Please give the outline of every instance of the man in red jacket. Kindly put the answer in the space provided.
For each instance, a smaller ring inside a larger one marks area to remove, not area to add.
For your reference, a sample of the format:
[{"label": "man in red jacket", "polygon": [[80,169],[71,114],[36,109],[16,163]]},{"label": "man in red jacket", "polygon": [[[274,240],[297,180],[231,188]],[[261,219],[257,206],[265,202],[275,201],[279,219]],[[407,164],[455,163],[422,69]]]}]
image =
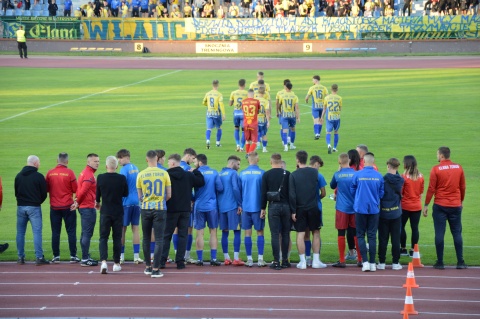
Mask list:
[{"label": "man in red jacket", "polygon": [[446,222],[448,221],[453,238],[457,257],[457,269],[466,269],[467,267],[463,258],[463,246],[461,216],[462,210],[462,205],[465,195],[466,186],[464,172],[462,168],[459,164],[453,163],[450,159],[450,149],[447,147],[440,147],[437,152],[437,159],[440,164],[433,167],[430,174],[429,185],[425,200],[425,205],[423,209],[423,214],[426,218],[428,211],[428,206],[433,196],[435,196],[432,215],[434,223],[435,237],[435,242],[437,257],[437,261],[434,265],[434,269],[444,269],[443,257],[444,253],[444,238],[446,227]]},{"label": "man in red jacket", "polygon": [[73,196],[77,191],[77,182],[75,173],[67,167],[69,158],[67,153],[59,153],[57,160],[57,166],[49,171],[46,176],[47,190],[50,195],[50,218],[52,233],[52,248],[53,256],[52,263],[60,263],[60,238],[62,223],[62,219],[65,224],[65,229],[68,235],[69,248],[70,252],[70,262],[75,263],[81,261],[77,256],[76,236],[77,220],[74,203]]},{"label": "man in red jacket", "polygon": [[95,207],[96,191],[96,179],[94,175],[99,165],[99,156],[94,153],[87,154],[87,166],[80,174],[78,178],[78,189],[76,194],[77,196],[74,208],[78,207],[81,218],[81,236],[80,241],[82,252],[81,266],[97,266],[98,262],[90,257],[89,251],[91,238],[92,238],[96,222],[96,211]]}]

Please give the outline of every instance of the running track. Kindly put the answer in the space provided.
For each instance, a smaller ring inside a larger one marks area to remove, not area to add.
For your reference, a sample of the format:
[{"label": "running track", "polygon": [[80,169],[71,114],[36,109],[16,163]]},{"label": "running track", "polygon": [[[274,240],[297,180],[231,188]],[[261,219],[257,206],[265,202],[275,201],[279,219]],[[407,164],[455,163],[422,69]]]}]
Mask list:
[{"label": "running track", "polygon": [[[81,267],[77,264],[66,263],[37,267],[32,263],[20,266],[13,263],[1,263],[0,268],[0,317],[154,317],[292,318],[391,318],[402,318],[400,312],[404,306],[406,290],[402,286],[406,280],[407,268],[397,272],[390,269],[373,273],[362,273],[360,268],[352,265],[344,269],[335,268],[298,270],[294,268],[277,271],[268,268],[223,266],[218,267],[189,265],[185,270],[178,270],[170,263],[165,270],[163,278],[151,278],[143,274],[144,265],[126,264],[120,272],[103,275],[99,274],[99,267]],[[480,318],[480,268],[435,270],[431,267],[415,268],[415,279],[420,288],[412,290],[415,310],[419,312],[418,318]]]},{"label": "running track", "polygon": [[[84,268],[66,263],[55,265],[36,267],[31,263],[21,266],[11,263],[0,263],[0,317],[204,317],[253,318],[344,318],[351,317],[356,319],[401,318],[400,311],[404,308],[405,294],[406,267],[400,271],[385,270],[374,273],[363,273],[355,266],[339,269],[332,268],[301,271],[294,268],[280,271],[255,268],[224,266],[214,268],[190,266],[180,272],[172,265],[168,265],[163,278],[153,279],[143,275],[143,265],[126,264],[121,272],[99,275],[99,267]],[[56,57],[34,56],[24,61],[15,56],[0,56],[0,67],[71,68],[194,69],[313,69],[321,70],[330,69],[470,68],[480,68],[480,57],[403,57],[272,59],[246,59],[220,58],[184,59],[96,57]],[[415,270],[416,281],[421,287],[413,290],[414,307],[420,313],[417,318],[480,318],[480,268],[471,268],[467,270],[448,269],[441,271],[426,267]]]}]

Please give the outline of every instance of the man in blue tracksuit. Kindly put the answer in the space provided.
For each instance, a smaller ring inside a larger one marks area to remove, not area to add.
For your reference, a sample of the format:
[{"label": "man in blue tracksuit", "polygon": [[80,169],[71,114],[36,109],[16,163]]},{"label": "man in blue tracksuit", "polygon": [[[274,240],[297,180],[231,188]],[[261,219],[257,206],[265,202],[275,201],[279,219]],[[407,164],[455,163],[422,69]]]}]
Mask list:
[{"label": "man in blue tracksuit", "polygon": [[[241,232],[240,228],[241,220],[242,204],[241,189],[241,183],[237,173],[240,166],[240,158],[232,154],[227,161],[227,167],[223,168],[220,173],[220,178],[224,187],[223,191],[218,193],[218,203],[220,215],[220,228],[222,231],[222,236],[221,240],[223,253],[225,258],[223,263],[226,265],[243,266],[244,262],[239,257],[241,238],[240,239]],[[234,234],[234,239],[233,243],[234,247],[234,260],[232,261],[228,253],[228,237],[231,230]]]},{"label": "man in blue tracksuit", "polygon": [[[364,157],[365,168],[355,173],[350,188],[351,193],[355,196],[354,203],[354,210],[356,214],[356,231],[361,255],[363,260],[362,271],[376,271],[375,257],[376,253],[376,235],[378,228],[380,205],[380,200],[384,194],[384,183],[383,176],[374,169],[374,157],[373,153],[366,153]],[[365,233],[367,235],[369,246],[369,258],[367,258],[367,251],[365,239]]]},{"label": "man in blue tracksuit", "polygon": [[217,238],[218,218],[217,197],[217,193],[221,192],[224,188],[219,175],[217,171],[207,166],[207,158],[205,154],[198,154],[196,158],[196,165],[200,173],[204,176],[205,184],[203,187],[195,188],[194,226],[197,231],[196,242],[197,255],[198,259],[196,265],[203,266],[204,231],[206,224],[208,225],[210,232],[210,243],[211,253],[210,266],[219,266],[222,264],[217,261]]},{"label": "man in blue tracksuit", "polygon": [[257,232],[258,266],[261,267],[267,266],[263,258],[264,248],[264,238],[265,216],[261,216],[261,184],[264,171],[258,167],[258,154],[255,152],[251,152],[248,156],[249,166],[240,173],[240,177],[242,186],[242,229],[245,230],[245,237],[244,241],[247,257],[247,261],[246,266],[251,267],[253,266],[252,250],[252,225]]}]

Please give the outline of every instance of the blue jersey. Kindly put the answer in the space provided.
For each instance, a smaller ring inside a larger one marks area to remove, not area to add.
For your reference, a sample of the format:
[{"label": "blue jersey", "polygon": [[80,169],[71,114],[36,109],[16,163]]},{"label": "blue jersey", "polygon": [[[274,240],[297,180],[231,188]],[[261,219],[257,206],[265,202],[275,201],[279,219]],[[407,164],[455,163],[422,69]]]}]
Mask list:
[{"label": "blue jersey", "polygon": [[167,168],[166,168],[162,165],[159,163],[157,163],[157,167],[166,171],[167,171]]},{"label": "blue jersey", "polygon": [[324,177],[321,173],[318,173],[318,188],[317,197],[318,207],[321,212],[322,210],[322,204],[320,196],[321,195],[320,191],[322,187],[323,188],[327,185],[326,181]]},{"label": "blue jersey", "polygon": [[224,167],[219,175],[223,185],[224,189],[218,193],[218,205],[220,213],[224,213],[238,208],[242,206],[241,187],[241,183],[237,173],[234,169]]},{"label": "blue jersey", "polygon": [[217,171],[206,166],[202,166],[197,170],[201,172],[204,177],[205,181],[205,185],[199,188],[195,188],[195,210],[197,211],[206,212],[210,211],[217,210],[217,193],[223,191],[224,188],[219,175]]},{"label": "blue jersey", "polygon": [[380,200],[384,194],[384,180],[382,175],[371,166],[365,166],[362,170],[355,172],[350,187],[350,191],[354,197],[354,209],[356,213],[365,214],[378,214],[380,210]]},{"label": "blue jersey", "polygon": [[355,170],[351,168],[341,168],[340,171],[335,172],[330,183],[330,187],[333,189],[337,189],[336,200],[336,204],[335,206],[336,210],[349,214],[354,214],[355,212],[353,208],[354,201],[354,197],[350,191],[350,186],[352,182],[353,177],[355,173]]},{"label": "blue jersey", "polygon": [[264,170],[260,169],[257,165],[250,165],[244,170],[240,173],[242,196],[242,207],[243,211],[250,212],[259,212],[261,209],[261,182]]},{"label": "blue jersey", "polygon": [[180,163],[180,167],[186,171],[189,171],[191,169],[190,165],[186,162],[185,161],[181,161]]},{"label": "blue jersey", "polygon": [[70,0],[66,0],[64,3],[64,9],[67,10],[71,10],[72,5],[72,1]]},{"label": "blue jersey", "polygon": [[127,164],[121,168],[120,173],[126,177],[129,191],[129,195],[127,197],[123,197],[123,206],[135,205],[139,205],[139,201],[136,184],[137,178],[139,171],[137,167],[131,163],[129,163]]},{"label": "blue jersey", "polygon": [[147,0],[141,0],[141,1],[140,5],[142,9],[148,9],[148,5],[149,1]]}]

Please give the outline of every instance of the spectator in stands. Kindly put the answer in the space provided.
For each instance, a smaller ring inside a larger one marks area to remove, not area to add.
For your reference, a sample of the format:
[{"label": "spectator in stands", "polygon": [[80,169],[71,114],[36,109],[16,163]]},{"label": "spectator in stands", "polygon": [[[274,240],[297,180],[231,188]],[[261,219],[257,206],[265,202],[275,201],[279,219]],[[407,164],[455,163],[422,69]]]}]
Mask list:
[{"label": "spectator in stands", "polygon": [[327,17],[334,17],[335,15],[335,9],[334,2],[328,2],[328,5],[325,12]]},{"label": "spectator in stands", "polygon": [[120,6],[120,1],[118,0],[112,0],[110,4],[111,12],[112,16],[114,17],[118,17],[119,10]]},{"label": "spectator in stands", "polygon": [[375,4],[370,0],[367,0],[364,7],[365,7],[364,14],[365,17],[373,17],[373,12],[375,8]]},{"label": "spectator in stands", "polygon": [[133,0],[132,3],[132,17],[139,17],[140,9],[140,0]]},{"label": "spectator in stands", "polygon": [[298,11],[298,15],[301,17],[306,17],[308,15],[308,11],[309,9],[307,3],[304,1],[300,6],[299,4]]},{"label": "spectator in stands", "polygon": [[94,17],[94,8],[92,3],[90,2],[88,2],[86,12],[88,18],[90,18]]},{"label": "spectator in stands", "polygon": [[55,0],[51,0],[51,2],[48,7],[49,15],[50,16],[56,16],[58,9],[58,7]]},{"label": "spectator in stands", "polygon": [[150,18],[155,17],[156,11],[157,1],[155,0],[149,0],[149,8],[148,17]]},{"label": "spectator in stands", "polygon": [[297,13],[298,4],[296,0],[290,0],[288,3],[288,16],[291,17],[296,17]]},{"label": "spectator in stands", "polygon": [[358,17],[360,14],[360,8],[357,2],[358,1],[353,1],[353,6],[351,12],[351,16],[354,17]]},{"label": "spectator in stands", "polygon": [[24,10],[30,10],[31,5],[31,1],[29,0],[25,0],[25,3]]},{"label": "spectator in stands", "polygon": [[148,8],[149,0],[141,0],[140,3],[140,9],[141,17],[144,18],[148,17]]},{"label": "spectator in stands", "polygon": [[127,18],[128,16],[129,8],[127,2],[124,0],[122,2],[121,11],[122,9],[122,18]]},{"label": "spectator in stands", "polygon": [[265,7],[263,3],[263,0],[259,0],[261,1],[257,3],[255,7],[254,16],[256,18],[263,18],[265,15]]},{"label": "spectator in stands", "polygon": [[229,17],[233,18],[237,18],[239,15],[239,7],[235,4],[237,3],[233,2],[229,9]]},{"label": "spectator in stands", "polygon": [[[408,9],[408,16],[412,15],[411,14],[411,8],[412,4],[411,0],[405,0],[404,5],[402,10],[403,12],[403,16],[406,16],[406,12]],[[387,16],[387,14],[384,15]],[[387,7],[387,4],[386,5]]]},{"label": "spectator in stands", "polygon": [[171,18],[182,18],[182,15],[178,6],[175,6],[173,9],[173,10],[170,15]]},{"label": "spectator in stands", "polygon": [[[63,15],[67,17],[69,17],[71,16],[72,0],[65,0],[64,5],[64,10]],[[28,1],[30,0],[26,0]]]},{"label": "spectator in stands", "polygon": [[241,0],[242,15],[240,16],[243,18],[248,18],[250,15],[250,0]]},{"label": "spectator in stands", "polygon": [[206,3],[203,8],[204,17],[207,18],[213,18],[214,11],[213,6],[213,5],[210,1]]},{"label": "spectator in stands", "polygon": [[225,19],[225,12],[223,8],[224,7],[220,5],[217,11],[217,18],[223,19],[224,17]]},{"label": "spectator in stands", "polygon": [[[102,2],[99,0],[95,0],[93,4],[94,8],[94,16],[97,17],[101,17],[102,6]],[[107,6],[107,4],[104,5]]]},{"label": "spectator in stands", "polygon": [[206,3],[204,0],[194,0],[195,9],[194,13],[196,18],[202,17],[202,12],[203,14],[204,7]]},{"label": "spectator in stands", "polygon": [[[107,1],[104,1],[104,3],[100,8],[100,16],[98,17],[107,18],[110,16],[109,12],[108,5]],[[94,9],[94,13],[95,15],[95,11]]]},{"label": "spectator in stands", "polygon": [[394,11],[389,4],[388,6],[387,4],[387,8],[385,9],[384,16],[389,17],[393,17],[394,15]]},{"label": "spectator in stands", "polygon": [[190,5],[188,0],[187,0],[185,4],[183,9],[184,17],[187,18],[191,18],[192,16],[192,7]]}]

